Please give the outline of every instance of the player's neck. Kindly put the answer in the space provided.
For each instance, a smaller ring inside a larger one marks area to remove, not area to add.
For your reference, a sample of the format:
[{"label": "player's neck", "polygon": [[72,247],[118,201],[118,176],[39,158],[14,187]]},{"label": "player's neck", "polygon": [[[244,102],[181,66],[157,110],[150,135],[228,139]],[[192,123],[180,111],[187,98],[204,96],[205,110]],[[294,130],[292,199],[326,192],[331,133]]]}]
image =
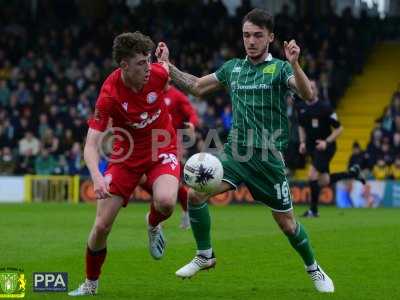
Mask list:
[{"label": "player's neck", "polygon": [[254,58],[248,56],[248,60],[254,65],[255,65],[259,64],[265,61],[269,54],[268,49],[264,52],[265,53],[259,56],[255,57],[252,57]]},{"label": "player's neck", "polygon": [[128,88],[132,90],[132,91],[136,93],[140,91],[143,87],[143,84],[140,84],[136,83],[129,79],[129,77],[123,72],[121,72],[121,78],[124,85]]}]

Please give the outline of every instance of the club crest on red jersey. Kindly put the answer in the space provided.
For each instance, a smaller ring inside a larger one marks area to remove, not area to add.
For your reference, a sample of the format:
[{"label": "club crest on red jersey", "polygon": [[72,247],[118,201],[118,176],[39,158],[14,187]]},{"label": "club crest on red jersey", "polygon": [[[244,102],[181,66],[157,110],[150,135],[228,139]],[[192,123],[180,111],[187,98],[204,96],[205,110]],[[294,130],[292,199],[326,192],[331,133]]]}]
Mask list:
[{"label": "club crest on red jersey", "polygon": [[147,96],[147,102],[150,104],[154,103],[157,99],[158,96],[156,92],[150,92]]},{"label": "club crest on red jersey", "polygon": [[169,98],[165,98],[164,101],[167,106],[169,106],[171,103],[171,99]]}]

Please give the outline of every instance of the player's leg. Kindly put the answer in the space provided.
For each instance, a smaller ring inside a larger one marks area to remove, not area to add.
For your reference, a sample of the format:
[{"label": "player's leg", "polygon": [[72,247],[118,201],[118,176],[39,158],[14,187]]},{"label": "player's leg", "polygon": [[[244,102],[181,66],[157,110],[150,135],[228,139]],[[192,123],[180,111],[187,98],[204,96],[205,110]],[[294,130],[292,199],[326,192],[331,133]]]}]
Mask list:
[{"label": "player's leg", "polygon": [[261,174],[257,177],[249,177],[244,181],[254,199],[261,201],[270,207],[274,218],[283,232],[284,232],[293,248],[297,251],[302,258],[311,277],[318,291],[333,291],[333,284],[329,278],[316,263],[309,239],[303,226],[295,220],[293,212],[292,200],[288,182],[285,173],[285,166],[281,155],[276,155],[270,154],[266,159],[256,154],[247,165],[247,169],[248,174]]},{"label": "player's leg", "polygon": [[150,208],[150,212],[147,216],[150,255],[151,254],[154,259],[160,259],[164,253],[166,243],[160,223],[169,218],[172,213],[176,203],[177,194],[180,176],[180,170],[179,163],[176,159],[176,155],[173,151],[172,153],[161,153],[159,156],[159,161],[155,162],[151,168],[147,171],[148,183],[152,186],[153,194],[153,200]]},{"label": "player's leg", "polygon": [[111,230],[114,221],[123,203],[123,199],[119,196],[113,195],[111,198],[97,200],[97,209],[95,221],[90,232],[87,245],[86,254],[86,280],[79,288],[69,293],[70,296],[80,296],[96,294],[98,286],[98,281],[101,271],[102,266],[105,260],[107,252],[106,244],[107,238]]},{"label": "player's leg", "polygon": [[70,296],[77,296],[90,295],[97,292],[98,280],[102,266],[106,256],[106,242],[112,226],[121,206],[126,206],[130,196],[138,183],[142,174],[140,170],[129,169],[120,165],[109,164],[105,177],[109,183],[109,191],[112,196],[111,198],[103,199],[97,201],[97,208],[95,221],[89,235],[86,256],[86,273],[87,279],[79,288],[69,293]]},{"label": "player's leg", "polygon": [[182,215],[181,219],[180,228],[185,229],[189,229],[190,227],[190,219],[188,211],[188,205],[189,189],[182,183],[180,183],[178,191],[177,200],[179,203],[182,209]]},{"label": "player's leg", "polygon": [[320,292],[334,292],[334,286],[332,281],[329,277],[316,262],[309,238],[305,229],[301,224],[296,221],[292,210],[285,212],[280,212],[273,209],[272,213],[275,220],[284,234],[286,235],[291,245],[302,258],[306,268],[307,272],[312,280],[316,289]]},{"label": "player's leg", "polygon": [[216,261],[211,244],[211,220],[209,212],[207,200],[213,196],[233,189],[236,187],[226,181],[222,181],[219,187],[211,194],[200,193],[193,190],[194,189],[189,189],[189,199],[188,208],[190,219],[192,232],[196,242],[197,248],[196,255],[193,260],[175,272],[177,276],[183,278],[189,278],[195,275],[199,271],[208,269],[214,267],[216,263]]},{"label": "player's leg", "polygon": [[302,215],[305,217],[313,217],[318,216],[318,205],[320,190],[320,186],[318,181],[319,177],[319,173],[313,165],[310,166],[309,175],[309,184],[311,197],[310,202],[310,208]]}]

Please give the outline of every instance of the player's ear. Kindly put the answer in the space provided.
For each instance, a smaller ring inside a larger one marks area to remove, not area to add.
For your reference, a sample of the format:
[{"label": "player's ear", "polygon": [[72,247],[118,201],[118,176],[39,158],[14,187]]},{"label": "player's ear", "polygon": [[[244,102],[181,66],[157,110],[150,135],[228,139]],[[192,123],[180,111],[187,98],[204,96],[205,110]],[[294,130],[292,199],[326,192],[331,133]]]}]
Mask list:
[{"label": "player's ear", "polygon": [[128,67],[128,62],[124,59],[122,59],[120,63],[120,67],[121,69],[126,70]]},{"label": "player's ear", "polygon": [[274,33],[272,32],[268,34],[268,39],[269,43],[272,43],[274,40]]}]

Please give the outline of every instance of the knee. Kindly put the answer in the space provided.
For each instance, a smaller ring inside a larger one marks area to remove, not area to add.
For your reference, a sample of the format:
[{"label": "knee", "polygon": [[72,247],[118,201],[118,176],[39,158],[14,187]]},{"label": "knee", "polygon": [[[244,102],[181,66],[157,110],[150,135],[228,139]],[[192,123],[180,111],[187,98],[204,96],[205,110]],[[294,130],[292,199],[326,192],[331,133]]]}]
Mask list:
[{"label": "knee", "polygon": [[329,185],[330,179],[329,180],[329,175],[325,175],[325,174],[321,176],[320,176],[318,180],[319,184],[320,187],[324,187],[328,185]]},{"label": "knee", "polygon": [[294,235],[296,232],[297,225],[295,221],[289,220],[285,220],[283,221],[278,223],[280,228],[285,235]]},{"label": "knee", "polygon": [[96,236],[102,236],[102,237],[106,236],[110,233],[111,229],[111,224],[107,224],[106,222],[98,221],[97,220],[94,226],[94,231]]},{"label": "knee", "polygon": [[163,195],[160,195],[156,198],[154,200],[159,211],[163,213],[164,214],[171,214],[173,211],[175,206],[176,200],[176,195],[169,194],[171,195],[165,194],[161,194]]},{"label": "knee", "polygon": [[196,190],[190,189],[188,193],[188,198],[189,202],[193,204],[198,205],[206,201],[207,201],[207,195],[201,193],[194,191]]}]

